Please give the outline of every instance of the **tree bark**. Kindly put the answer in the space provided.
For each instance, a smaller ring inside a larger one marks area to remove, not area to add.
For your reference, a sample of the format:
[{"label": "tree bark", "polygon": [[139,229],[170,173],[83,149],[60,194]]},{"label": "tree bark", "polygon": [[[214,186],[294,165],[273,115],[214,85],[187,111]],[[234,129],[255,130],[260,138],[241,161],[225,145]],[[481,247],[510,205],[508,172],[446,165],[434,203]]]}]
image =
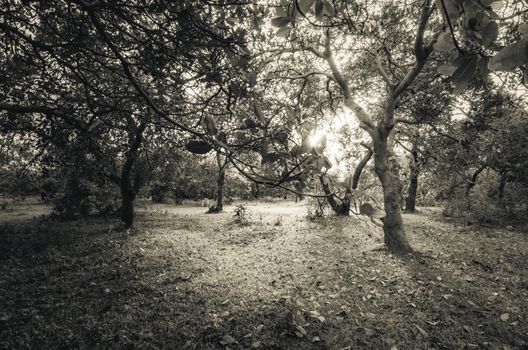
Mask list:
[{"label": "tree bark", "polygon": [[418,153],[415,142],[413,143],[412,153],[412,163],[410,167],[410,180],[408,190],[408,194],[406,198],[406,206],[405,211],[413,213],[416,211],[416,200],[418,185],[418,178],[420,171],[418,163]]},{"label": "tree bark", "polygon": [[384,239],[385,244],[389,250],[398,254],[405,254],[412,251],[405,232],[401,215],[401,191],[402,187],[399,175],[399,166],[389,150],[388,143],[388,136],[390,133],[390,129],[378,127],[378,136],[374,141],[374,151],[375,171],[382,185],[384,198],[384,204],[385,218],[383,219]]}]

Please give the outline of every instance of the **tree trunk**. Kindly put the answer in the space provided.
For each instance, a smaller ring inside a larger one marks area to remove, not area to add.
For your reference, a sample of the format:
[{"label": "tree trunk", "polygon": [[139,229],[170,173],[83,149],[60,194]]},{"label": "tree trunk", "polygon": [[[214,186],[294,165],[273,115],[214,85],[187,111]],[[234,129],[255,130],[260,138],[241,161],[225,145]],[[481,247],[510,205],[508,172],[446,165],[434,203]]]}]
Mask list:
[{"label": "tree trunk", "polygon": [[481,165],[473,174],[471,178],[468,182],[466,186],[465,194],[466,198],[470,194],[471,190],[475,185],[478,177],[483,170],[488,166],[486,165]]},{"label": "tree trunk", "polygon": [[384,206],[385,216],[383,220],[384,238],[385,244],[390,251],[400,254],[405,254],[411,251],[404,228],[401,213],[401,184],[399,176],[399,166],[393,155],[389,152],[387,139],[390,131],[386,129],[379,128],[379,136],[374,141],[374,151],[375,171],[382,185],[384,198]]},{"label": "tree trunk", "polygon": [[130,177],[130,173],[126,174],[122,172],[121,181],[121,185],[120,187],[122,199],[121,214],[121,220],[125,228],[131,227],[133,225],[135,213],[134,212],[134,201],[136,196],[136,192],[134,191]]},{"label": "tree trunk", "polygon": [[219,171],[219,173],[217,179],[217,191],[216,200],[215,211],[219,211],[218,212],[223,210],[223,192],[225,180],[225,167],[222,166]]},{"label": "tree trunk", "polygon": [[120,189],[122,198],[121,215],[121,220],[125,228],[129,228],[133,225],[135,216],[134,209],[134,202],[137,194],[132,182],[132,170],[137,157],[138,151],[143,139],[143,133],[146,127],[146,122],[142,121],[138,126],[130,125],[131,128],[129,136],[129,148],[125,153],[125,161],[122,168],[120,182]]},{"label": "tree trunk", "polygon": [[418,184],[418,173],[411,170],[411,176],[409,185],[408,190],[408,195],[406,199],[406,211],[412,213],[416,212],[416,200]]},{"label": "tree trunk", "polygon": [[408,194],[406,198],[406,206],[405,210],[412,213],[416,212],[416,200],[418,184],[418,178],[420,171],[418,163],[418,152],[416,148],[416,145],[413,141],[412,158],[412,163],[410,167],[410,180],[408,190]]},{"label": "tree trunk", "polygon": [[367,164],[371,158],[373,154],[373,151],[369,148],[366,155],[362,158],[355,170],[353,176],[351,187],[354,190],[358,188],[360,177],[364,168]]},{"label": "tree trunk", "polygon": [[[330,206],[334,212],[337,216],[348,216],[350,211],[350,207],[351,203],[350,198],[350,192],[348,188],[345,194],[345,198],[341,199],[336,196],[331,190],[329,185],[325,182],[324,175],[320,175],[319,179],[321,184],[327,200]],[[338,199],[340,202],[342,203],[338,203]]]}]

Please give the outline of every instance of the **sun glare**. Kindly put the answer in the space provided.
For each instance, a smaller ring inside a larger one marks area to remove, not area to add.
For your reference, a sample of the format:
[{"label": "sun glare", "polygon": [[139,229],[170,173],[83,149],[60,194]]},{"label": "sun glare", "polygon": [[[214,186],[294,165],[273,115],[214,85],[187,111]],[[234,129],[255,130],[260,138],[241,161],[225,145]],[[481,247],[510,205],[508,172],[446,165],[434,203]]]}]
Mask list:
[{"label": "sun glare", "polygon": [[343,108],[343,109],[330,118],[320,123],[317,129],[313,131],[309,137],[310,146],[319,146],[326,137],[326,146],[323,153],[332,162],[333,166],[330,170],[331,173],[340,174],[346,174],[349,170],[342,161],[347,155],[347,150],[339,141],[339,132],[343,126],[347,125],[351,128],[357,128],[358,124],[356,119],[348,109]]}]

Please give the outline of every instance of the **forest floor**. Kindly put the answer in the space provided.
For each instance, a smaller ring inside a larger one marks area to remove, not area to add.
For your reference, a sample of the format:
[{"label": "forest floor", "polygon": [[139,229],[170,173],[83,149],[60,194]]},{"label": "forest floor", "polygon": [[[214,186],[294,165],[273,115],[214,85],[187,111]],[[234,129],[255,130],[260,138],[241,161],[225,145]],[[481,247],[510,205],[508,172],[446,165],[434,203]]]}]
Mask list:
[{"label": "forest floor", "polygon": [[139,210],[136,228],[123,232],[115,231],[116,219],[93,218],[71,222],[52,222],[42,217],[31,219],[29,213],[45,213],[47,208],[35,204],[24,209],[14,206],[12,211],[0,211],[0,348],[67,349],[75,348],[150,349],[499,349],[528,349],[528,231],[459,225],[442,218],[437,209],[424,209],[420,214],[404,214],[408,237],[416,252],[403,258],[393,256],[383,248],[380,229],[364,219],[332,217],[313,221],[306,219],[306,208],[291,202],[247,204],[248,212],[241,220],[233,217],[233,205],[220,214],[206,214],[203,207],[148,204]]}]

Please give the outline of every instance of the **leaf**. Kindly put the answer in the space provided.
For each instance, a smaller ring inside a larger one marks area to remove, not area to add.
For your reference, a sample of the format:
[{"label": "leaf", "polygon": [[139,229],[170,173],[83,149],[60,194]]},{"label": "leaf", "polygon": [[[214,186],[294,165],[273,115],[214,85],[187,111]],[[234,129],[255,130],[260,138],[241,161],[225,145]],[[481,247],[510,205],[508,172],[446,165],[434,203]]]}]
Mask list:
[{"label": "leaf", "polygon": [[496,12],[500,10],[505,6],[505,2],[503,0],[499,0],[497,1],[493,1],[491,4],[491,9]]},{"label": "leaf", "polygon": [[291,106],[287,105],[285,107],[286,114],[289,122],[290,121],[295,121],[296,115],[294,110]]},{"label": "leaf", "polygon": [[315,129],[316,125],[313,123],[309,121],[305,122],[304,122],[301,127],[301,133],[303,136],[304,137],[308,135]]},{"label": "leaf", "polygon": [[[452,0],[436,0],[436,3],[437,7],[442,14],[442,15],[445,19],[445,11],[449,17],[450,22],[453,23],[457,20],[460,14],[460,9],[458,5]],[[444,6],[442,6],[442,1],[443,3]],[[444,12],[444,8],[445,6],[445,10]]]},{"label": "leaf", "polygon": [[227,345],[238,344],[238,343],[233,337],[229,335],[225,335],[222,339],[221,341],[220,339],[220,344],[225,345]]},{"label": "leaf", "polygon": [[489,47],[497,37],[498,33],[498,24],[494,21],[490,21],[492,22],[488,23],[484,30],[482,34],[482,43],[484,47]]},{"label": "leaf", "polygon": [[208,134],[212,136],[216,135],[218,133],[218,129],[216,121],[213,116],[207,115],[206,115],[204,120],[205,122]]},{"label": "leaf", "polygon": [[282,28],[278,29],[276,33],[274,34],[278,37],[287,38],[291,31],[291,28],[285,27],[286,28]]},{"label": "leaf", "polygon": [[319,18],[322,16],[324,9],[324,4],[322,0],[316,0],[315,7],[315,15],[318,19]]},{"label": "leaf", "polygon": [[287,17],[287,12],[285,8],[281,6],[277,6],[276,8],[275,6],[275,12],[278,17]]},{"label": "leaf", "polygon": [[438,66],[438,72],[444,75],[448,76],[452,76],[455,71],[457,70],[458,66],[457,66],[452,63],[448,63],[443,65],[442,64],[439,68]]},{"label": "leaf", "polygon": [[419,332],[420,332],[422,336],[427,337],[429,336],[428,332],[423,329],[417,325],[415,325],[415,326]]},{"label": "leaf", "polygon": [[206,142],[205,141],[197,140],[190,140],[185,146],[186,149],[190,152],[196,154],[205,154],[212,150],[213,147]]},{"label": "leaf", "polygon": [[305,137],[302,141],[300,148],[301,155],[303,153],[309,153],[311,152],[313,147],[311,145],[310,141],[308,137]]},{"label": "leaf", "polygon": [[247,57],[245,56],[240,56],[238,62],[238,66],[243,69],[246,69],[248,67],[249,63],[249,61]]},{"label": "leaf", "polygon": [[452,37],[451,33],[447,31],[440,34],[437,39],[433,46],[434,50],[441,52],[446,52],[450,51],[455,48],[455,44]]},{"label": "leaf", "polygon": [[276,17],[271,20],[271,24],[276,27],[283,28],[287,26],[291,22],[291,18],[287,17]]},{"label": "leaf", "polygon": [[526,37],[505,47],[498,52],[495,56],[490,59],[488,66],[489,69],[495,71],[509,71],[517,67],[528,63],[528,38]]},{"label": "leaf", "polygon": [[323,157],[319,157],[316,163],[316,168],[317,166],[318,170],[322,171],[323,168],[327,170],[331,168],[332,167],[332,163],[330,161],[326,156],[321,156]]},{"label": "leaf", "polygon": [[227,143],[227,136],[225,132],[221,131],[217,134],[216,138],[219,142],[226,143]]},{"label": "leaf", "polygon": [[264,115],[259,103],[256,100],[253,105],[254,107],[255,114],[264,125],[266,122]]},{"label": "leaf", "polygon": [[528,33],[528,22],[526,23],[520,24],[518,27],[518,31],[521,36],[527,35]]},{"label": "leaf", "polygon": [[288,141],[289,135],[287,131],[285,130],[281,130],[274,135],[276,140],[282,143],[284,143]]},{"label": "leaf", "polygon": [[295,334],[300,338],[301,338],[307,335],[307,331],[300,325],[296,325],[295,328]]},{"label": "leaf", "polygon": [[324,3],[324,14],[329,17],[334,17],[336,14],[336,10],[335,8],[330,2],[326,1]]},{"label": "leaf", "polygon": [[299,8],[303,14],[307,14],[313,11],[313,6],[315,2],[315,0],[298,0],[298,4]]},{"label": "leaf", "polygon": [[256,85],[257,81],[257,73],[255,72],[251,72],[249,76],[249,82],[250,88],[252,88]]},{"label": "leaf", "polygon": [[478,56],[472,55],[468,62],[465,64],[461,64],[453,74],[452,77],[452,81],[455,86],[453,92],[456,95],[462,93],[468,87],[476,72],[478,59]]},{"label": "leaf", "polygon": [[486,80],[488,76],[489,71],[488,66],[489,58],[487,57],[481,57],[479,61],[479,65],[478,68],[480,75],[483,80]]},{"label": "leaf", "polygon": [[250,128],[251,129],[256,128],[258,127],[257,123],[253,120],[249,118],[247,118],[244,120],[244,124],[246,128]]},{"label": "leaf", "polygon": [[500,320],[504,322],[507,322],[510,318],[510,314],[508,313],[504,313],[500,316]]}]

